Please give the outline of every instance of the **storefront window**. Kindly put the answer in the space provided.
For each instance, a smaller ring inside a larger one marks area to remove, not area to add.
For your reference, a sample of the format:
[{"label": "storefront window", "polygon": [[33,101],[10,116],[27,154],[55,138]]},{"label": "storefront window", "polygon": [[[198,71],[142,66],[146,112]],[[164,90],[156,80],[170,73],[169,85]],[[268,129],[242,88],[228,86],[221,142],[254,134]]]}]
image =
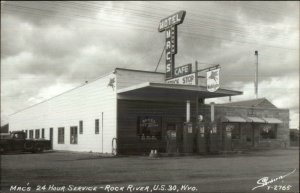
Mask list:
[{"label": "storefront window", "polygon": [[261,128],[260,132],[262,139],[275,139],[276,137],[276,125],[267,124],[269,125],[265,125]]},{"label": "storefront window", "polygon": [[154,140],[161,139],[161,129],[162,131],[161,124],[161,117],[151,116],[145,116],[143,117],[138,117],[138,125],[137,134],[140,138],[142,140]]},{"label": "storefront window", "polygon": [[240,139],[240,127],[238,123],[230,123],[232,124],[228,124],[226,127],[226,132],[231,132],[231,135],[232,139]]}]

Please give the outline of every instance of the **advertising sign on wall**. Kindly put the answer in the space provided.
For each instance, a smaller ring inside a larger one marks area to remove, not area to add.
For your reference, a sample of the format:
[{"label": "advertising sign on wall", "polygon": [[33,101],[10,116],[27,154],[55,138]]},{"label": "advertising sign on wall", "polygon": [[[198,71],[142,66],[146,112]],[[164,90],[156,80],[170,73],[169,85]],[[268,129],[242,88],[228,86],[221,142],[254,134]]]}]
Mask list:
[{"label": "advertising sign on wall", "polygon": [[143,140],[146,139],[160,139],[161,135],[161,117],[157,116],[139,116],[138,119],[138,124],[137,133]]},{"label": "advertising sign on wall", "polygon": [[219,75],[220,69],[213,69],[215,70],[211,70],[207,72],[207,90],[210,92],[214,92],[219,89],[220,86],[219,81]]}]

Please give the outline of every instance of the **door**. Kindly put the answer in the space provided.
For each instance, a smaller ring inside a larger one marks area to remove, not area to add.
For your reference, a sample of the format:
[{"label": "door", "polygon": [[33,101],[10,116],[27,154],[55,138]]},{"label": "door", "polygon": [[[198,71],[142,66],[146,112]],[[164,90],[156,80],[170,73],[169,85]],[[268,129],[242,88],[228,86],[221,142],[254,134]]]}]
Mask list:
[{"label": "door", "polygon": [[53,128],[50,128],[49,133],[50,131],[49,135],[50,143],[50,148],[53,149]]},{"label": "door", "polygon": [[250,148],[254,146],[254,134],[253,127],[250,122],[250,124],[242,124],[242,137],[243,141],[242,142],[244,147],[249,148]]},{"label": "door", "polygon": [[174,123],[167,123],[166,132],[166,152],[169,153],[176,153],[178,151],[177,138],[176,124]]},{"label": "door", "polygon": [[232,132],[234,125],[230,123],[227,124],[226,122],[225,124],[223,124],[224,133],[223,138],[223,147],[225,151],[231,151],[232,149]]},{"label": "door", "polygon": [[173,141],[172,139],[173,147],[175,144],[176,148],[176,151],[181,152],[182,148],[183,131],[183,123],[179,122],[168,122],[167,125],[166,130],[166,134],[171,131],[174,131],[172,132],[176,134],[174,135],[173,133]]}]

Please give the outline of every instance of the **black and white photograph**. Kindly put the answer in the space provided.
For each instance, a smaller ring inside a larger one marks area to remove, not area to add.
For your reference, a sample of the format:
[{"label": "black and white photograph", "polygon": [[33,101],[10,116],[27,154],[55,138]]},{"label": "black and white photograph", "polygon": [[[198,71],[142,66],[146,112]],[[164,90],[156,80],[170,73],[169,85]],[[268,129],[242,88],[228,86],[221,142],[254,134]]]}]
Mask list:
[{"label": "black and white photograph", "polygon": [[299,193],[299,13],[300,8],[299,1],[1,1],[1,118],[0,141],[0,192],[6,193],[27,192],[41,193],[46,192],[58,193],[71,192],[128,193],[256,193]]}]

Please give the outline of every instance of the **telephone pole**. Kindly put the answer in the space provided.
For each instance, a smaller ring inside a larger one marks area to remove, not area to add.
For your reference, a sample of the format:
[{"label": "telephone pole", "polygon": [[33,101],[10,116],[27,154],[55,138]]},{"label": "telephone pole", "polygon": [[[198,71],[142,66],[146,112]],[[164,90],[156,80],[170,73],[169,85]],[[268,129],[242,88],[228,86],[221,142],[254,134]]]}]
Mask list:
[{"label": "telephone pole", "polygon": [[255,50],[256,62],[255,77],[255,83],[254,81],[255,86],[255,90],[256,100],[258,97],[258,52],[259,51]]}]

